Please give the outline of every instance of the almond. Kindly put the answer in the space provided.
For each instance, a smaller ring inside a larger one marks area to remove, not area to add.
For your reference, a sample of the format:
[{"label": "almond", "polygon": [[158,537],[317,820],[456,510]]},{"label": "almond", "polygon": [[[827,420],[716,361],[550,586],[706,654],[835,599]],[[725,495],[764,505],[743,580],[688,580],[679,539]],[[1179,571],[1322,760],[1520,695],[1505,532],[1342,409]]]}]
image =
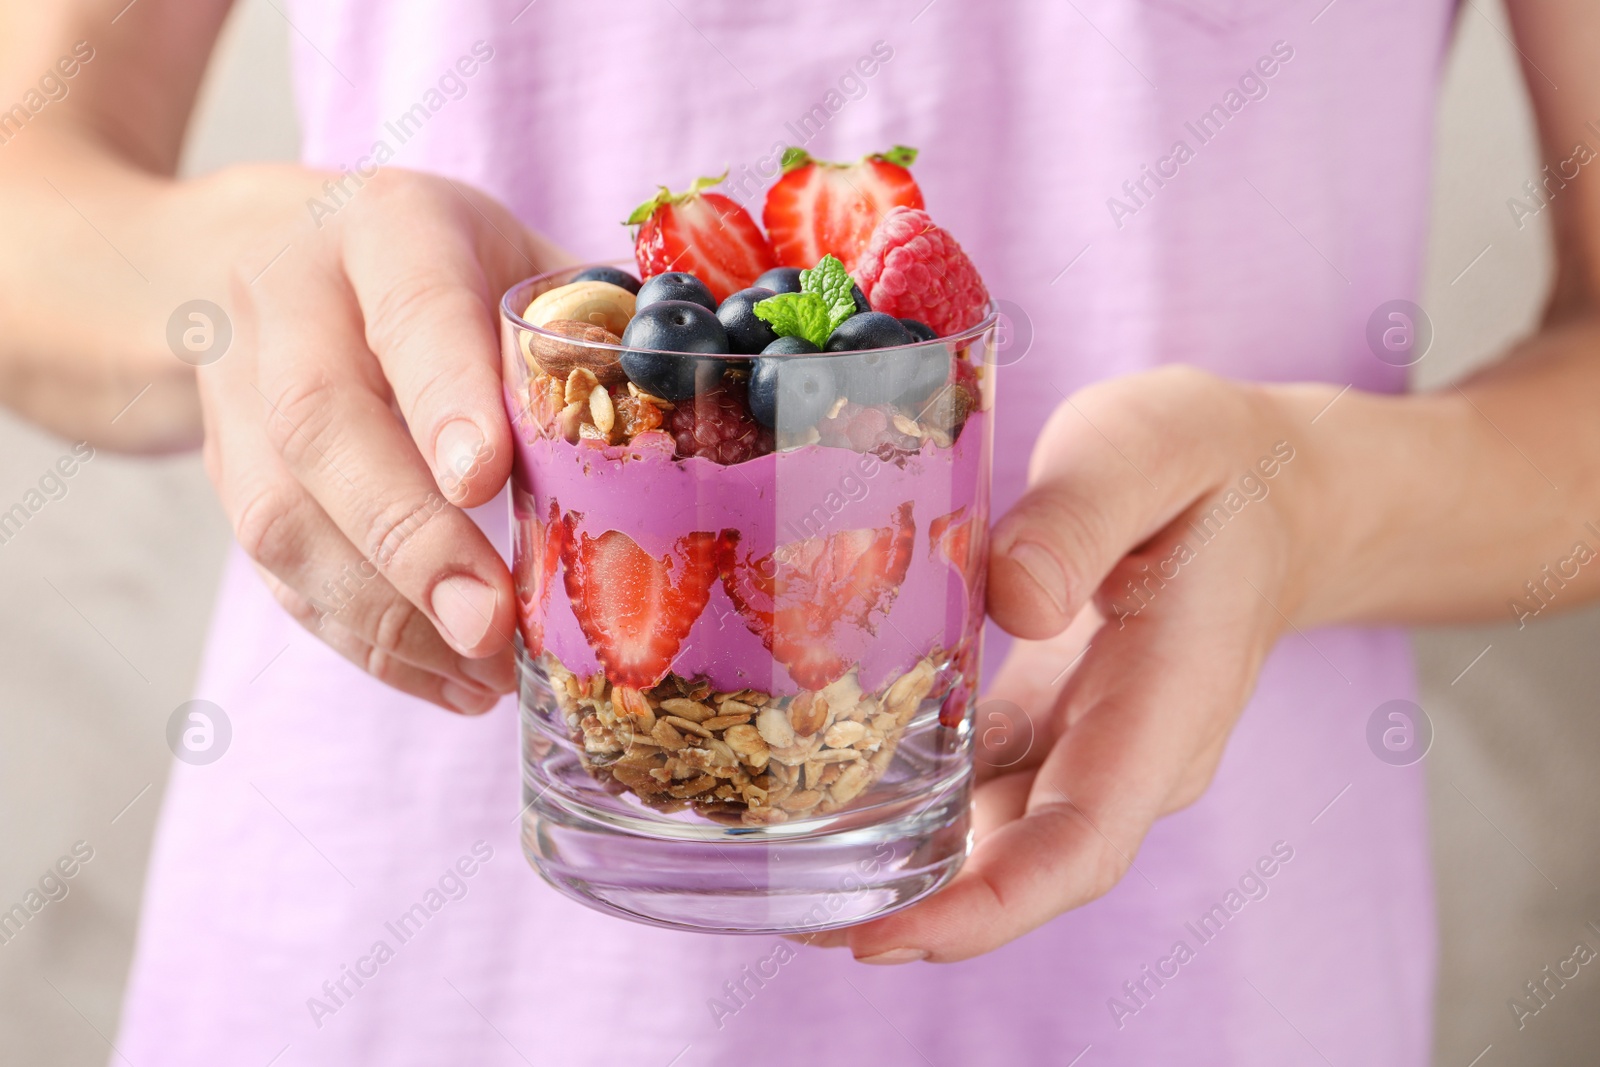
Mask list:
[{"label": "almond", "polygon": [[529,334],[529,353],[540,370],[559,379],[566,379],[574,369],[586,369],[606,386],[620,386],[627,380],[620,362],[621,352],[591,345],[620,345],[620,337],[603,326],[563,318],[546,323],[539,330]]}]

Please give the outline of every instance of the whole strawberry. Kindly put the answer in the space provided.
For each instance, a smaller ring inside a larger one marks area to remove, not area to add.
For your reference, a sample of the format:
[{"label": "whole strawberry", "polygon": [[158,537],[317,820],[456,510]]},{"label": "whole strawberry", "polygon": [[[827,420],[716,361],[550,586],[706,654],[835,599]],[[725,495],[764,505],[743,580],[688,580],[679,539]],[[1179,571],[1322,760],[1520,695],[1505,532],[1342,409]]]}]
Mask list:
[{"label": "whole strawberry", "polygon": [[859,261],[855,276],[873,309],[903,319],[915,319],[931,327],[940,337],[954,334],[980,323],[988,313],[989,295],[975,266],[951,235],[933,223],[926,211],[901,207],[890,210],[879,223]]}]

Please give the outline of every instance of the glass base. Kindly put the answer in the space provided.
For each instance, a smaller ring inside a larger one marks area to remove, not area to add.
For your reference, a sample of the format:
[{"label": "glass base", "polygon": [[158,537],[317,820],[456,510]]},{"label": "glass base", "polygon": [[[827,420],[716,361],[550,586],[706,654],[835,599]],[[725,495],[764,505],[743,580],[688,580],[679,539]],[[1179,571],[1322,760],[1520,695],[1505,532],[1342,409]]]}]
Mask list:
[{"label": "glass base", "polygon": [[655,926],[712,933],[811,933],[854,925],[898,911],[944,886],[960,868],[970,847],[970,768],[923,797],[798,825],[759,828],[674,824],[667,834],[659,824],[651,826],[573,804],[552,791],[526,786],[521,840],[528,860],[555,889],[597,910]]}]

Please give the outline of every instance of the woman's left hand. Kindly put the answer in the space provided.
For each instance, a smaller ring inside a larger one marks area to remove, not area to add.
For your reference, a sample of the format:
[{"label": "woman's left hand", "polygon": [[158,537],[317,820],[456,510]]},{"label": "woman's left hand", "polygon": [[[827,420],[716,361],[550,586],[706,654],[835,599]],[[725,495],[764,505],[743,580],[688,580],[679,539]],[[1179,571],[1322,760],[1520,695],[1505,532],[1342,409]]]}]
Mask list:
[{"label": "woman's left hand", "polygon": [[[987,952],[1110,890],[1125,874],[1154,820],[1191,803],[1206,789],[1264,659],[1282,633],[1305,615],[1313,559],[1308,502],[1317,500],[1315,463],[1299,446],[1336,390],[1319,386],[1274,388],[1234,384],[1191,369],[1174,367],[1089,387],[1056,409],[1034,449],[1027,494],[993,528],[987,606],[994,621],[1019,638],[983,701],[976,729],[980,778],[974,801],[975,850],[956,879],[940,893],[900,913],[813,941],[847,946],[866,962],[955,961]],[[985,730],[984,714],[1008,702],[1029,720],[1011,730]],[[1031,726],[1033,742],[1024,758],[1009,750]]]}]

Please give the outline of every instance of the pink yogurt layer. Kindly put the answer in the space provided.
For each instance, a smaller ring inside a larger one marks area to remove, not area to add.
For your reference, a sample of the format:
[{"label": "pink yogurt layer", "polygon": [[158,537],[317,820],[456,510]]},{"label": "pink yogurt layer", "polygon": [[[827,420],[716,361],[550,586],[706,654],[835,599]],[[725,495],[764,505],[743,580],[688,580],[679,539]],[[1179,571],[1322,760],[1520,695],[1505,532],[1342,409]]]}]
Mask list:
[{"label": "pink yogurt layer", "polygon": [[[680,537],[693,532],[738,531],[740,556],[763,557],[778,545],[846,530],[889,527],[901,505],[910,500],[915,533],[910,569],[887,613],[873,613],[873,634],[843,621],[836,629],[837,651],[858,666],[861,688],[872,692],[937,647],[953,649],[971,630],[965,579],[930,543],[929,524],[962,508],[987,528],[988,488],[983,466],[990,432],[987,412],[974,411],[951,448],[941,449],[930,443],[898,463],[844,449],[813,445],[725,467],[703,458],[673,459],[666,434],[643,435],[631,445],[615,447],[534,437],[525,421],[518,427],[513,499],[518,518],[550,516],[552,503],[576,520],[576,531],[595,537],[613,529],[627,534],[652,556],[665,556]],[[800,689],[749,628],[719,581],[672,663],[671,670],[684,678],[705,677],[718,692],[750,688],[790,696]],[[602,669],[567,599],[562,573],[557,573],[545,607],[545,649],[582,677]]]}]

